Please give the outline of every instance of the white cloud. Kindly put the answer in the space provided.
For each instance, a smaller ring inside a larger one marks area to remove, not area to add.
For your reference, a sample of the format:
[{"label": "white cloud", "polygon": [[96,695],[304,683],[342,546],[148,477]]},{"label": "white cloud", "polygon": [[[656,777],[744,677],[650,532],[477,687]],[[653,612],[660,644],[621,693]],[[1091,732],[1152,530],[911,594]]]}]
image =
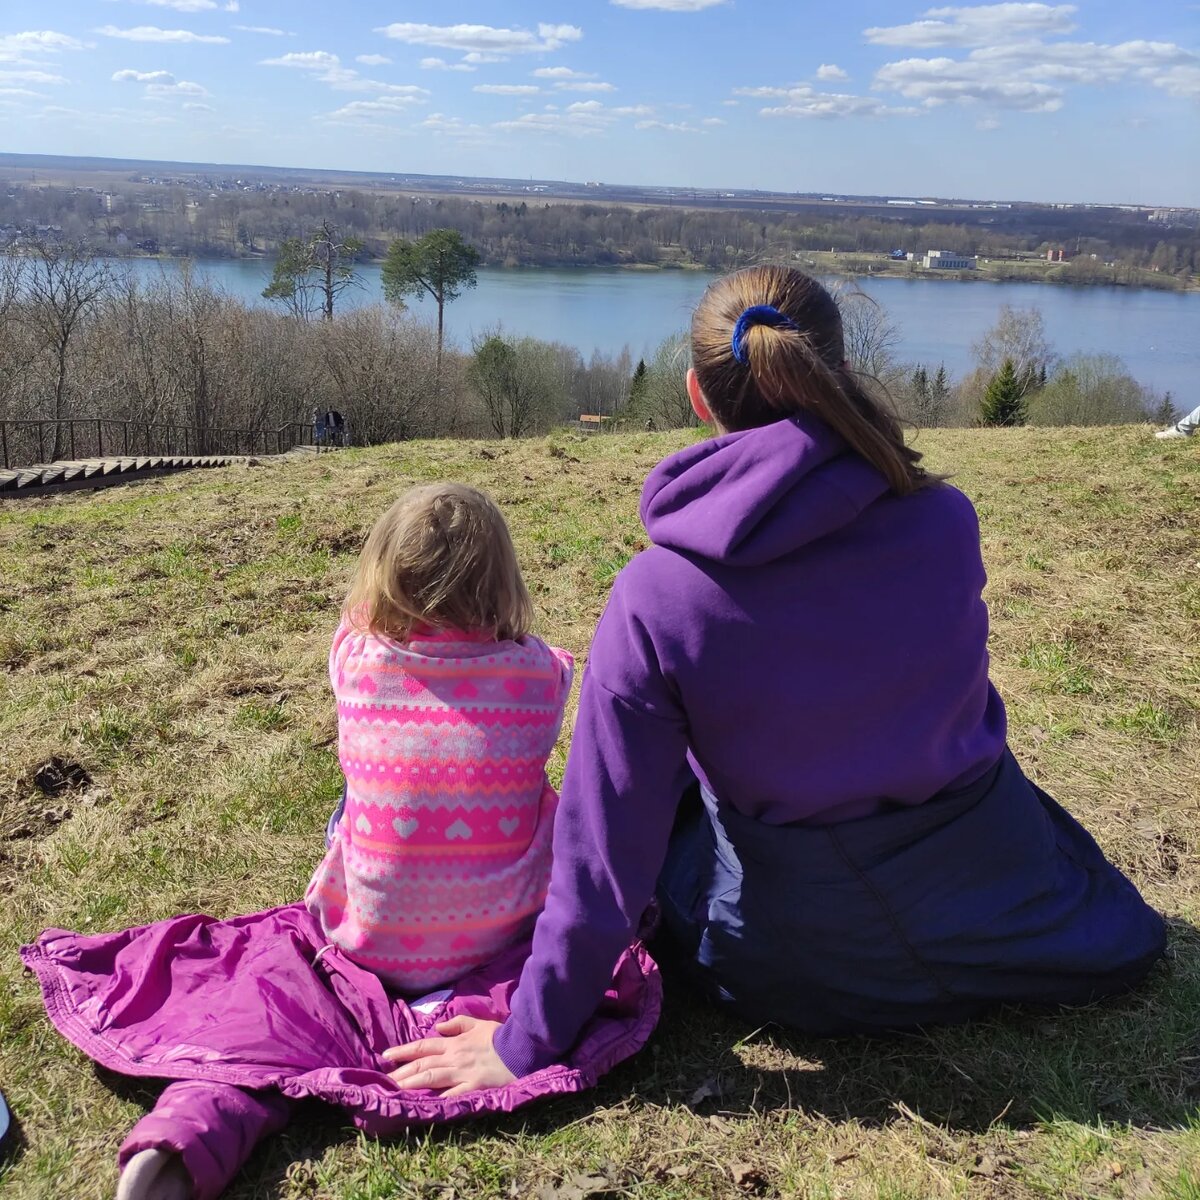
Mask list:
[{"label": "white cloud", "polygon": [[311,70],[328,70],[340,67],[340,60],[337,55],[321,50],[309,52],[289,52],[279,57],[263,60],[260,65]]},{"label": "white cloud", "polygon": [[1181,65],[1170,68],[1150,79],[1154,85],[1165,90],[1172,96],[1185,99],[1200,99],[1200,65]]},{"label": "white cloud", "polygon": [[1019,77],[1019,73],[1004,70],[996,71],[986,64],[971,60],[959,61],[942,57],[930,59],[908,59],[886,64],[876,74],[873,88],[894,91],[907,99],[920,102],[930,108],[949,102],[966,103],[982,102],[1001,107],[1030,112],[1054,112],[1063,106],[1063,92],[1060,87]]},{"label": "white cloud", "polygon": [[505,132],[553,135],[581,138],[602,134],[614,121],[613,115],[601,102],[593,100],[572,103],[565,111],[559,111],[556,105],[547,105],[545,111],[526,114],[514,120],[495,122],[491,128]]},{"label": "white cloud", "polygon": [[919,21],[892,27],[872,27],[864,31],[865,38],[874,44],[920,48],[943,46],[986,46],[1013,40],[1018,37],[1070,33],[1076,26],[1072,18],[1077,9],[1075,5],[1049,5],[1041,3],[1000,3],[970,7],[947,7],[928,9]]},{"label": "white cloud", "polygon": [[174,77],[170,72],[163,70],[158,70],[146,72],[142,72],[132,69],[124,69],[113,73],[112,82],[129,82],[167,84],[175,83]]},{"label": "white cloud", "polygon": [[727,0],[611,0],[611,3],[624,8],[639,10],[647,10],[651,9],[675,12],[698,12],[725,3]]},{"label": "white cloud", "polygon": [[466,122],[461,118],[439,113],[433,113],[420,123],[421,127],[439,135],[444,135],[467,139],[480,139],[487,136],[487,130],[481,125]]},{"label": "white cloud", "polygon": [[206,104],[193,102],[188,102],[183,105],[183,110],[190,111],[212,113],[216,111],[212,106]]},{"label": "white cloud", "polygon": [[149,99],[166,99],[187,96],[199,98],[209,97],[209,93],[202,85],[190,81],[182,80],[177,82],[167,83],[152,83],[147,86],[145,94]]},{"label": "white cloud", "polygon": [[510,56],[491,53],[473,51],[465,55],[462,62],[466,64],[487,64],[502,63],[510,61]]},{"label": "white cloud", "polygon": [[859,116],[871,117],[897,115],[914,115],[918,110],[911,108],[891,108],[877,98],[846,94],[821,92],[810,85],[799,83],[790,85],[740,88],[734,89],[736,95],[751,98],[784,100],[785,104],[760,108],[760,115],[771,117],[815,118],[832,119]]},{"label": "white cloud", "polygon": [[1200,94],[1200,56],[1173,43],[1135,40],[1114,45],[1091,43],[1063,42],[1046,45],[1038,41],[1015,43],[973,50],[968,57],[969,69],[1000,78],[1013,77],[1051,83],[1100,86],[1128,81],[1144,82],[1159,87],[1180,98],[1189,98]]},{"label": "white cloud", "polygon": [[39,98],[45,98],[46,94],[23,88],[0,87],[0,96]]},{"label": "white cloud", "polygon": [[238,31],[254,34],[280,37],[296,35],[278,27],[258,26],[234,25],[233,28]]},{"label": "white cloud", "polygon": [[53,31],[28,31],[11,34],[0,35],[0,62],[25,62],[29,55],[41,56],[66,51],[79,51],[85,48],[84,43],[74,37]]},{"label": "white cloud", "polygon": [[789,84],[791,85],[777,86],[742,87],[733,89],[736,95],[751,98],[786,98],[793,94],[812,93],[814,89],[805,84]]},{"label": "white cloud", "polygon": [[628,117],[632,116],[643,117],[648,117],[654,115],[654,110],[652,106],[642,104],[637,105],[616,107],[609,110],[614,116]]},{"label": "white cloud", "polygon": [[541,89],[535,85],[482,84],[473,86],[472,91],[479,93],[497,95],[527,96],[540,93]]},{"label": "white cloud", "polygon": [[[565,44],[582,40],[582,30],[573,25],[539,23],[536,32],[474,24],[443,26],[415,23],[394,23],[374,30],[388,37],[405,43],[453,50],[480,56],[543,53],[559,49]],[[481,57],[471,61],[494,61]]]},{"label": "white cloud", "polygon": [[704,131],[685,122],[666,122],[659,120],[646,120],[635,123],[635,129],[645,131],[655,130],[664,132],[686,134],[703,133]]},{"label": "white cloud", "polygon": [[726,99],[721,101],[722,105],[728,107],[736,107],[740,106],[740,101],[735,99]]},{"label": "white cloud", "polygon": [[213,0],[139,0],[139,2],[149,6],[170,9],[183,13],[193,13],[216,10],[219,5]]},{"label": "white cloud", "polygon": [[993,117],[983,118],[976,122],[975,128],[982,132],[991,132],[1001,127],[1001,122],[997,119]]},{"label": "white cloud", "polygon": [[426,70],[438,70],[460,72],[473,72],[476,67],[464,61],[452,64],[439,57],[427,57],[421,59],[419,63],[420,68]]},{"label": "white cloud", "polygon": [[392,61],[389,57],[379,54],[364,54],[356,56],[355,61],[361,64],[369,66],[378,66],[390,64]]},{"label": "white cloud", "polygon": [[839,66],[832,64],[823,64],[818,67],[816,74],[816,79],[824,81],[843,81],[848,79],[849,75]]},{"label": "white cloud", "polygon": [[599,81],[580,81],[558,80],[554,86],[558,90],[582,93],[610,93],[618,90],[611,83]]},{"label": "white cloud", "polygon": [[875,75],[874,89],[889,90],[933,108],[946,103],[982,103],[1029,112],[1054,112],[1062,107],[1068,86],[1104,86],[1130,82],[1152,85],[1184,99],[1200,96],[1200,55],[1173,43],[1136,40],[1113,45],[1065,41],[1048,44],[1036,39],[1010,42],[972,49],[964,59],[938,58],[912,58],[886,64]]},{"label": "white cloud", "polygon": [[139,26],[127,29],[121,29],[111,25],[106,25],[94,31],[104,37],[150,43],[185,43],[228,44],[230,39],[216,35],[203,35],[185,30],[169,30],[151,26]]},{"label": "white cloud", "polygon": [[583,80],[596,78],[593,73],[585,73],[563,66],[537,68],[531,73],[533,77],[554,80]]},{"label": "white cloud", "polygon": [[785,105],[764,107],[760,112],[762,116],[807,119],[838,119],[860,116],[870,117],[891,116],[916,116],[919,110],[911,107],[889,107],[870,97],[836,94],[816,94],[810,97],[795,99]]},{"label": "white cloud", "polygon": [[318,80],[339,91],[366,92],[398,96],[429,97],[428,89],[413,85],[400,85],[364,78],[355,70],[343,66],[338,55],[322,50],[305,52],[291,52],[275,58],[261,60],[260,65],[312,71]]},{"label": "white cloud", "polygon": [[727,125],[727,123],[724,119],[716,117],[707,117],[702,119],[701,124],[707,126],[714,127]]},{"label": "white cloud", "polygon": [[421,102],[416,96],[387,96],[371,100],[353,101],[332,113],[325,119],[340,122],[368,120],[377,121],[382,118],[391,118],[410,115],[407,110],[412,106]]},{"label": "white cloud", "polygon": [[49,85],[57,85],[64,84],[68,81],[60,75],[54,74],[38,69],[0,69],[0,84],[7,83],[25,83]]}]

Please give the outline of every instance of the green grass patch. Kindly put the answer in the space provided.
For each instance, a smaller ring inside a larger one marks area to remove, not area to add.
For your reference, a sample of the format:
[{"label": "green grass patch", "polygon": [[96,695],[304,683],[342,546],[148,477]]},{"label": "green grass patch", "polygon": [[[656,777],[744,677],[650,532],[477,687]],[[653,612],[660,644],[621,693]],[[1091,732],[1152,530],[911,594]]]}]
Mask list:
[{"label": "green grass patch", "polygon": [[[741,1195],[819,1200],[1198,1200],[1200,1149],[1200,841],[1195,780],[1200,779],[1200,592],[1195,514],[1200,508],[1200,455],[1125,429],[922,431],[921,450],[977,503],[988,573],[993,677],[1009,705],[1012,745],[1032,776],[1074,813],[1171,921],[1171,956],[1137,995],[1076,1013],[1006,1013],[981,1024],[887,1040],[822,1041],[738,1024],[700,1005],[675,983],[653,1045],[586,1095],[553,1101],[520,1113],[382,1142],[361,1138],[336,1112],[311,1108],[255,1155],[230,1192],[231,1200],[516,1200],[592,1178],[594,1195],[657,1200],[718,1200]],[[636,513],[641,483],[654,462],[698,435],[689,432],[501,443],[414,442],[264,468],[198,472],[127,487],[0,504],[0,895],[0,1079],[23,1127],[15,1154],[0,1167],[0,1193],[22,1200],[102,1200],[114,1192],[116,1146],[156,1095],[153,1082],[115,1085],[54,1034],[15,950],[44,927],[113,930],[195,910],[226,917],[298,899],[322,851],[325,822],[341,791],[325,656],[364,533],[405,486],[432,478],[460,479],[488,489],[505,510],[538,612],[538,633],[584,657],[613,578],[646,541]],[[82,764],[93,784],[51,799],[32,786],[33,770],[53,754]],[[553,781],[561,780],[566,734],[549,765]]]}]

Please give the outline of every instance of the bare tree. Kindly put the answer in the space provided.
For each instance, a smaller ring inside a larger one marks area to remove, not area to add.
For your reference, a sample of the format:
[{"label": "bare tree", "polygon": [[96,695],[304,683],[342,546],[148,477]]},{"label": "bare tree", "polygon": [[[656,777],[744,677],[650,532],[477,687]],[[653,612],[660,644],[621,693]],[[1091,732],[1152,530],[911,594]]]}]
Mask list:
[{"label": "bare tree", "polygon": [[1029,421],[1035,425],[1109,425],[1145,422],[1151,418],[1157,407],[1157,398],[1134,380],[1119,357],[1107,354],[1077,354],[1066,360],[1047,385],[1030,402]]},{"label": "bare tree", "polygon": [[346,415],[353,441],[363,444],[397,441],[431,430],[429,420],[434,400],[436,344],[432,328],[377,306],[348,313],[336,325],[323,328],[320,341],[323,376],[338,398],[336,407]]},{"label": "bare tree", "polygon": [[347,288],[363,286],[353,266],[364,245],[360,238],[344,236],[336,225],[324,219],[307,237],[286,239],[280,247],[271,282],[262,293],[264,298],[286,302],[295,317],[308,318],[314,311],[321,311],[324,320],[332,322],[336,301]]},{"label": "bare tree", "polygon": [[0,416],[9,414],[13,395],[23,374],[34,354],[25,326],[22,301],[26,285],[27,261],[24,257],[4,252],[0,257]]},{"label": "bare tree", "polygon": [[854,371],[875,381],[891,391],[900,381],[903,371],[897,360],[897,352],[901,342],[900,331],[883,306],[855,286],[839,282],[831,290],[842,316],[845,357]]},{"label": "bare tree", "polygon": [[[34,246],[26,280],[28,319],[35,330],[42,349],[49,357],[52,397],[49,414],[58,422],[67,416],[71,398],[70,379],[73,352],[82,323],[95,307],[111,280],[108,265],[89,248],[79,243],[61,244],[41,241]],[[55,424],[52,457],[60,460],[65,445],[62,425]]]},{"label": "bare tree", "polygon": [[690,336],[685,333],[679,333],[662,341],[648,365],[643,382],[639,388],[636,413],[632,414],[636,421],[652,420],[658,429],[690,427],[698,424],[686,387],[686,376],[690,361]]},{"label": "bare tree", "polygon": [[1019,309],[1006,304],[1002,306],[996,323],[972,348],[978,370],[989,380],[998,373],[1006,360],[1011,360],[1024,396],[1045,385],[1046,378],[1057,358],[1048,342],[1041,310],[1035,306]]},{"label": "bare tree", "polygon": [[219,393],[214,376],[216,361],[211,343],[216,315],[222,301],[222,295],[203,279],[198,279],[190,268],[184,268],[177,286],[164,290],[165,314],[170,334],[167,364],[178,400],[180,415],[196,432],[198,450],[211,449],[209,430],[219,424]]}]

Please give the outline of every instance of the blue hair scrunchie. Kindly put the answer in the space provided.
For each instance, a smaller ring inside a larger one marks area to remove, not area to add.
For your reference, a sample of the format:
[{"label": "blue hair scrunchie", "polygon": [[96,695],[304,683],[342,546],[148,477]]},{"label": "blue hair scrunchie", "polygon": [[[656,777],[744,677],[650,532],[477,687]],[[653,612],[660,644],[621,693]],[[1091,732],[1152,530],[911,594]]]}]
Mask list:
[{"label": "blue hair scrunchie", "polygon": [[736,361],[743,365],[747,364],[746,337],[750,328],[756,325],[765,325],[799,331],[799,326],[790,318],[771,305],[755,305],[745,309],[735,324],[731,341],[732,352]]}]

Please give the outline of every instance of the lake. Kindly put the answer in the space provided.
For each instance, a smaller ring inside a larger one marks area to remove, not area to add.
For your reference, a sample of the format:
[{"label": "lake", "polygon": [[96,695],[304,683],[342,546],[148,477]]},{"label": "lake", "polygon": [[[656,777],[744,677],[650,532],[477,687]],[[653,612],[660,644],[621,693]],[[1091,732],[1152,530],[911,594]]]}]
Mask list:
[{"label": "lake", "polygon": [[[941,362],[954,377],[971,367],[971,346],[995,321],[1001,305],[1040,308],[1050,342],[1059,354],[1110,352],[1120,357],[1136,380],[1159,392],[1170,391],[1178,407],[1189,409],[1200,403],[1200,294],[1127,289],[920,279],[881,278],[859,280],[861,288],[883,305],[901,332],[900,357],[935,368]],[[532,336],[575,346],[587,357],[595,350],[614,354],[627,344],[634,358],[648,356],[663,339],[687,327],[692,309],[712,276],[700,272],[585,269],[481,269],[477,288],[446,307],[447,340],[467,347],[472,337],[498,325],[511,334]],[[212,282],[244,300],[260,303],[272,267],[261,261],[212,260],[198,266]],[[344,305],[378,302],[382,297],[379,266],[371,265],[362,269],[364,288],[343,293]],[[176,264],[135,258],[131,269],[146,278],[178,269]],[[432,301],[411,301],[411,312],[437,316]]]}]

